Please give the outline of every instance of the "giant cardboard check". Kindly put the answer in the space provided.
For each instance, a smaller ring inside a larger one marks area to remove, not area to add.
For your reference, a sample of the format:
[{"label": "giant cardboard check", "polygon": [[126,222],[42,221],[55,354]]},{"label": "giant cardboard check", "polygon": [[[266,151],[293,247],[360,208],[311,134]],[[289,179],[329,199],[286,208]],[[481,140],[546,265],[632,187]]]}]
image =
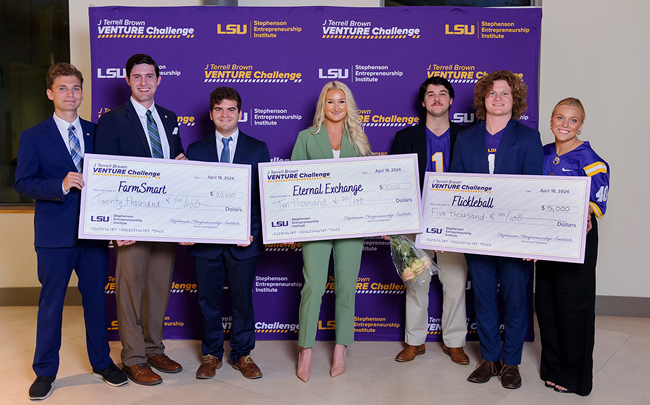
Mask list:
[{"label": "giant cardboard check", "polygon": [[92,154],[86,154],[84,158],[84,176],[85,186],[82,190],[79,237],[86,239],[157,241],[248,244],[250,232],[250,207],[251,169],[250,165],[226,164],[181,160],[141,158]]},{"label": "giant cardboard check", "polygon": [[371,236],[400,233],[414,233],[422,231],[419,198],[419,177],[415,153],[409,155],[332,159],[259,164],[264,243],[273,243]]},{"label": "giant cardboard check", "polygon": [[424,214],[423,224],[424,232],[416,237],[418,246],[429,249],[510,257],[539,259],[568,262],[583,263],[589,200],[590,177],[570,177],[428,173],[425,180],[423,208]]}]

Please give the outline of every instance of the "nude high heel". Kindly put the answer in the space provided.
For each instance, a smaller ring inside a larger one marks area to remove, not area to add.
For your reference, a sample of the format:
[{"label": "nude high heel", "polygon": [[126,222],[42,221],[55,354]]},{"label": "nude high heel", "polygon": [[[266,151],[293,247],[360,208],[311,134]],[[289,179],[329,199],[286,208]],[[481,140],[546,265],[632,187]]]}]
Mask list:
[{"label": "nude high heel", "polygon": [[336,344],[334,349],[332,367],[331,365],[330,373],[331,377],[335,377],[345,373],[346,369],[347,346],[343,345]]},{"label": "nude high heel", "polygon": [[298,378],[304,382],[308,382],[311,376],[311,372],[312,348],[304,348],[300,347],[299,352],[298,364],[296,374]]}]

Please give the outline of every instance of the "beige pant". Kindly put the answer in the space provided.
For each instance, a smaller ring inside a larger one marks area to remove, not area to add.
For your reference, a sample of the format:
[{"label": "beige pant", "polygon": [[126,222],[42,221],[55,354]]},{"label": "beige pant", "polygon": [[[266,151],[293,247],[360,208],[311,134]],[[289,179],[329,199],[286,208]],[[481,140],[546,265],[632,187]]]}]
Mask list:
[{"label": "beige pant", "polygon": [[131,366],[147,362],[147,358],[157,354],[164,354],[163,334],[164,330],[164,317],[168,304],[177,247],[177,243],[149,242],[136,242],[135,244],[116,248],[116,299],[118,326],[118,330],[123,349],[121,355],[122,361],[125,366]]},{"label": "beige pant", "polygon": [[[438,276],[443,288],[443,303],[441,325],[444,344],[448,347],[456,348],[464,346],[467,332],[467,327],[465,297],[465,288],[467,281],[467,266],[464,254],[452,252],[436,253],[431,250],[425,250],[432,258],[437,255],[437,264],[440,269]],[[407,290],[406,305],[405,342],[410,345],[421,345],[425,343],[428,330],[428,314],[429,292],[431,277],[427,276],[425,282],[418,286]],[[415,235],[405,235],[411,239]]]}]

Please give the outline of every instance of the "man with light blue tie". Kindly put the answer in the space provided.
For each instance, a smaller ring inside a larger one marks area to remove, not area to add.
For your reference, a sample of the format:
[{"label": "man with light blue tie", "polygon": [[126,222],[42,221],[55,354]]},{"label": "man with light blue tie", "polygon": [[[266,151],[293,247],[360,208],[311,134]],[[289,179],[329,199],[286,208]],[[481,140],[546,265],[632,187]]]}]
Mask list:
[{"label": "man with light blue tie", "polygon": [[202,327],[202,347],[203,361],[196,374],[197,379],[212,378],[218,368],[222,367],[222,358],[224,353],[221,302],[221,296],[226,279],[229,287],[232,305],[232,326],[230,336],[230,357],[233,367],[241,372],[244,377],[254,379],[262,377],[262,373],[250,355],[255,345],[255,336],[252,292],[258,257],[263,250],[258,180],[258,163],[271,161],[267,144],[245,134],[238,129],[238,122],[242,117],[240,96],[237,91],[229,87],[218,87],[210,94],[210,117],[215,125],[215,131],[206,137],[190,145],[187,150],[187,159],[200,161],[245,164],[251,165],[252,172],[251,221],[250,243],[245,245],[197,244],[189,247],[189,253],[195,256],[198,288],[198,300],[201,313]]},{"label": "man with light blue tie", "polygon": [[[124,371],[133,382],[143,385],[156,385],[162,383],[162,378],[152,370],[151,366],[164,373],[176,373],[182,371],[182,366],[168,357],[163,343],[164,319],[169,299],[177,245],[169,242],[118,241],[116,251],[116,298],[118,329],[123,348],[121,355]],[[132,97],[124,104],[101,116],[97,128],[95,152],[101,154],[142,157],[157,159],[185,159],[179,133],[176,113],[154,103],[154,95],[161,80],[158,64],[148,55],[136,53],[126,62],[126,82],[131,87]]]},{"label": "man with light blue tie", "polygon": [[46,399],[51,393],[59,366],[63,304],[73,268],[78,276],[78,288],[81,294],[85,320],[87,349],[94,376],[101,378],[110,386],[119,386],[127,383],[126,375],[111,361],[105,309],[104,286],[107,280],[108,256],[108,246],[107,241],[81,240],[77,238],[81,191],[84,186],[82,173],[84,153],[92,153],[95,124],[80,118],[76,112],[83,99],[83,78],[81,72],[68,63],[57,63],[49,68],[46,78],[48,98],[54,102],[54,114],[43,122],[21,133],[17,161],[16,178],[14,187],[19,194],[35,199],[35,216],[34,225],[38,278],[42,285],[38,309],[36,346],[33,364],[33,369],[37,377],[29,391],[29,399],[34,400]]}]

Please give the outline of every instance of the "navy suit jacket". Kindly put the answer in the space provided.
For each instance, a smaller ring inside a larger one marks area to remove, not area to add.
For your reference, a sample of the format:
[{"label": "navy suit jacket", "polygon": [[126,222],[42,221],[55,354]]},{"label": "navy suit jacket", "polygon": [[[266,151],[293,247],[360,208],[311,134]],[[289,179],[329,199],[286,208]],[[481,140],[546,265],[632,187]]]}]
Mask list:
[{"label": "navy suit jacket", "polygon": [[[81,190],[73,187],[65,196],[61,184],[69,172],[78,172],[52,115],[43,122],[22,132],[20,138],[14,188],[21,195],[35,199],[35,217],[34,221],[35,239],[34,246],[46,248],[58,248],[74,246],[77,242]],[[96,124],[80,119],[85,153],[92,153]]]},{"label": "navy suit jacket", "polygon": [[[151,157],[151,150],[147,140],[148,134],[146,134],[130,99],[126,103],[102,115],[98,122],[95,143],[95,153],[102,154],[141,157]],[[156,104],[156,108],[164,126],[170,149],[170,158],[173,159],[184,151],[179,134],[176,114],[171,111]]]},{"label": "navy suit jacket", "polygon": [[[251,234],[254,240],[249,246],[243,247],[226,244],[196,244],[188,247],[188,252],[194,256],[206,259],[216,259],[221,253],[223,249],[229,249],[233,256],[239,260],[243,260],[260,255],[263,250],[258,176],[258,163],[271,161],[266,143],[244,134],[240,130],[237,142],[233,163],[251,165]],[[219,162],[216,143],[216,135],[213,131],[211,135],[189,145],[187,149],[187,159],[209,162]]]},{"label": "navy suit jacket", "polygon": [[[403,129],[397,132],[390,151],[390,155],[401,154],[418,153],[418,163],[421,192],[423,187],[425,174],[428,161],[427,150],[426,127],[425,122],[420,124]],[[465,128],[450,121],[450,153],[453,157],[453,152],[456,139],[459,132]]]},{"label": "navy suit jacket", "polygon": [[[508,174],[543,175],[543,151],[539,132],[511,118],[506,127],[496,153],[494,174]],[[450,166],[450,172],[471,173],[489,173],[487,146],[485,138],[485,132],[486,124],[484,120],[476,125],[460,132],[457,138]]]}]

